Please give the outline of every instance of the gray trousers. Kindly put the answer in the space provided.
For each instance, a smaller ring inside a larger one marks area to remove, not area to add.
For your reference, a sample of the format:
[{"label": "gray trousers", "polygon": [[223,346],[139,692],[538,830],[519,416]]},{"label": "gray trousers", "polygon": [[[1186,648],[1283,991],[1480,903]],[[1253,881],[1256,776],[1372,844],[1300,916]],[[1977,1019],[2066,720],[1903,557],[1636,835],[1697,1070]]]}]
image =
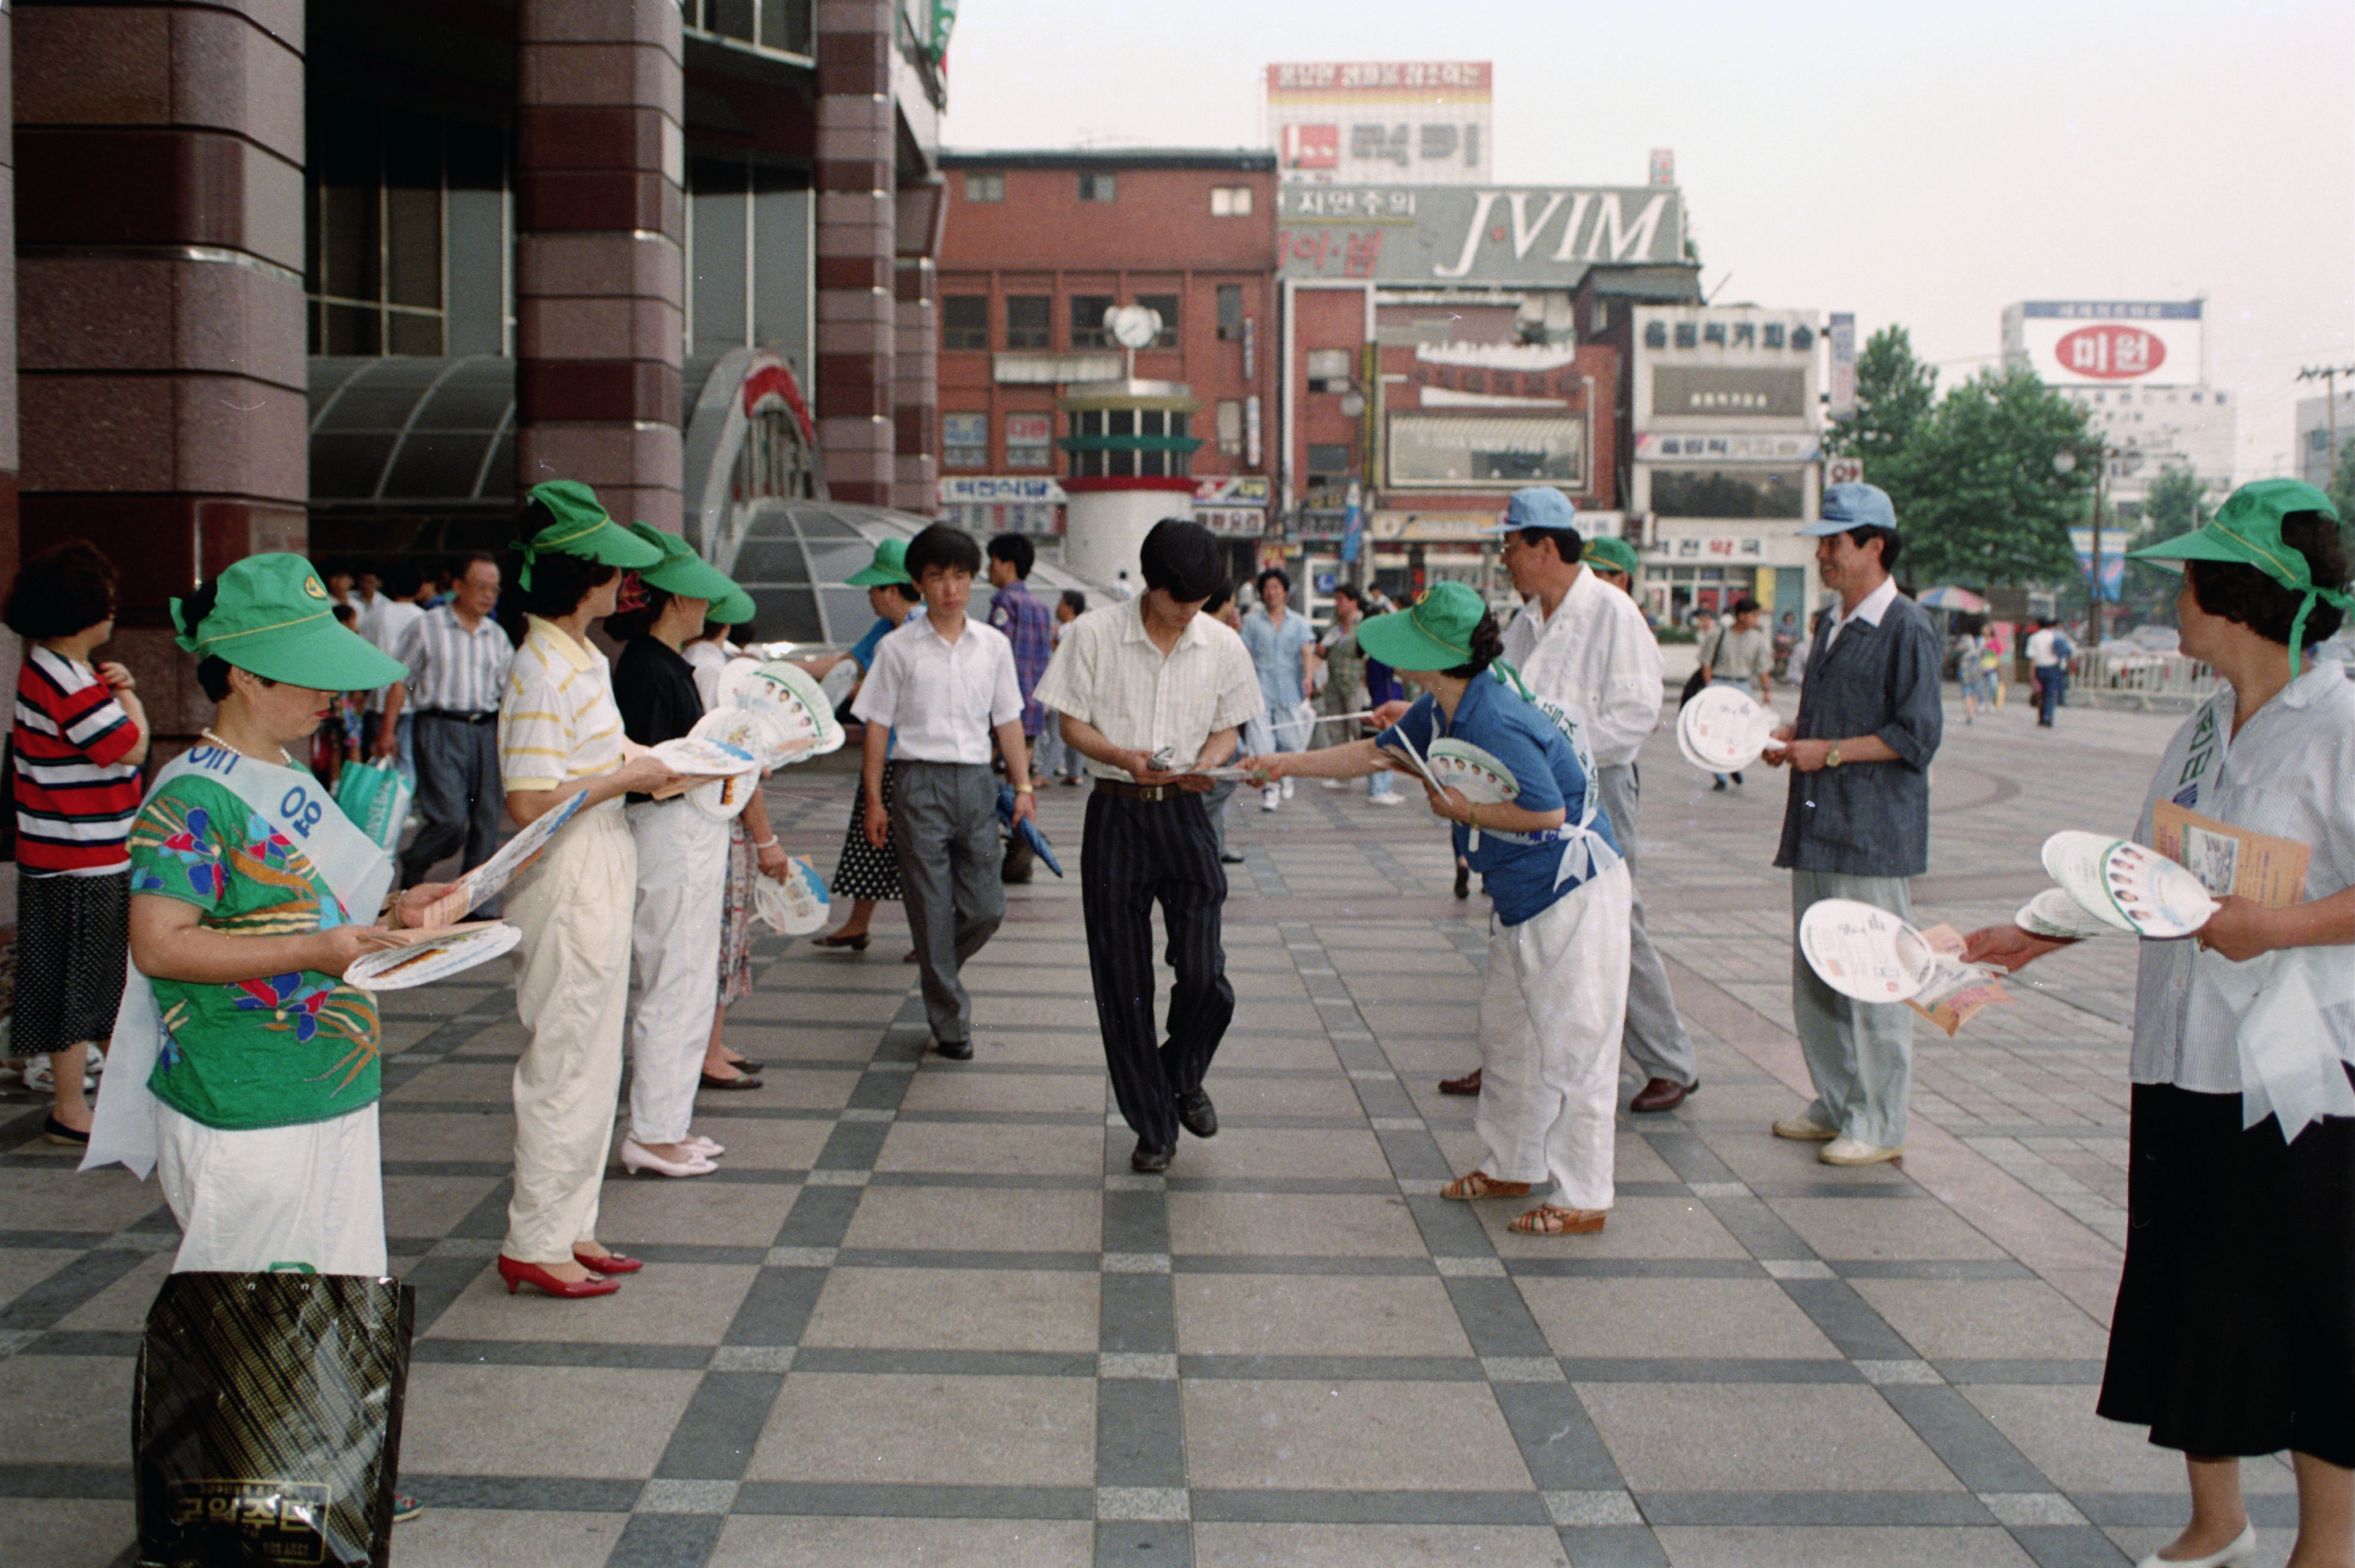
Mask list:
[{"label": "gray trousers", "polygon": [[[1632,906],[1629,981],[1622,1044],[1647,1079],[1663,1078],[1689,1086],[1698,1078],[1695,1048],[1677,1010],[1661,958],[1646,931],[1639,889]],[[1633,763],[1598,767],[1597,782],[1600,803],[1617,836],[1633,881],[1636,869],[1639,826],[1639,786]]]},{"label": "gray trousers", "polygon": [[1005,911],[996,781],[987,764],[941,763],[903,759],[896,762],[891,816],[902,898],[911,931],[929,1023],[935,1042],[956,1043],[971,1038],[971,1002],[958,975],[960,966],[984,946],[1002,923]]},{"label": "gray trousers", "polygon": [[1843,996],[1817,977],[1799,948],[1796,925],[1808,908],[1824,898],[1844,898],[1887,909],[1911,921],[1910,888],[1906,879],[1796,870],[1793,874],[1793,987],[1795,1028],[1818,1096],[1806,1113],[1820,1124],[1880,1149],[1902,1147],[1907,1128],[1913,1012],[1903,1003],[1868,1003]]},{"label": "gray trousers", "polygon": [[402,885],[421,883],[434,865],[463,848],[462,871],[471,871],[490,858],[497,847],[499,820],[505,802],[496,723],[465,721],[421,712],[412,732],[417,771],[416,805],[424,823],[400,858]]}]

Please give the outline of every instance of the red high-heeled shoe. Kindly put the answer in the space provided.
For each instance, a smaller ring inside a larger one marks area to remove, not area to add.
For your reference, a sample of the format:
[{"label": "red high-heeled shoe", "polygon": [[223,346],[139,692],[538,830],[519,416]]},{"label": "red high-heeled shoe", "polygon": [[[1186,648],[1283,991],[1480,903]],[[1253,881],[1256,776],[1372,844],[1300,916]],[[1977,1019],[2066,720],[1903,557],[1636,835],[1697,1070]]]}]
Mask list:
[{"label": "red high-heeled shoe", "polygon": [[575,1248],[573,1254],[575,1260],[593,1272],[609,1276],[627,1275],[640,1271],[645,1266],[642,1260],[610,1252],[601,1255],[586,1253]]},{"label": "red high-heeled shoe", "polygon": [[515,1260],[502,1254],[496,1260],[497,1273],[506,1284],[510,1296],[517,1294],[519,1286],[527,1283],[554,1297],[569,1298],[595,1297],[616,1293],[620,1287],[617,1281],[594,1272],[584,1281],[568,1281],[554,1276],[542,1266]]}]

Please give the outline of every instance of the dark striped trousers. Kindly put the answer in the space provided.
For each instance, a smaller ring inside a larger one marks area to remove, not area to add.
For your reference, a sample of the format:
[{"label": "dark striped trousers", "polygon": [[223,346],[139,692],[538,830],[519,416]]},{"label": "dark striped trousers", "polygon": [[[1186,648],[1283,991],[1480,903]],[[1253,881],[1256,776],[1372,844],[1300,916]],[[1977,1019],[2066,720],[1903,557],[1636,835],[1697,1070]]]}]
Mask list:
[{"label": "dark striped trousers", "polygon": [[[1178,1129],[1174,1096],[1199,1087],[1234,1012],[1235,995],[1224,974],[1220,927],[1227,882],[1201,796],[1191,794],[1152,803],[1098,791],[1088,801],[1082,856],[1082,891],[1093,988],[1110,1076],[1123,1117],[1143,1141],[1159,1147],[1175,1146]],[[1167,958],[1175,973],[1165,1043],[1156,1030],[1151,909],[1160,904],[1167,936]]]}]

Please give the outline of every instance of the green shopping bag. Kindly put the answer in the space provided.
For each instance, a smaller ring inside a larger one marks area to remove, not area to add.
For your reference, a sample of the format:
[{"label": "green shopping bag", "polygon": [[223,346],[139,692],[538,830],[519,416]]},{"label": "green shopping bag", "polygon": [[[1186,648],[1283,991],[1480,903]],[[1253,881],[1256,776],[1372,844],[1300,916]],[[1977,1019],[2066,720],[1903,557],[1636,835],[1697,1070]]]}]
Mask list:
[{"label": "green shopping bag", "polygon": [[408,782],[392,768],[348,761],[343,768],[335,790],[336,803],[371,840],[388,851],[396,851],[407,817],[412,791]]}]

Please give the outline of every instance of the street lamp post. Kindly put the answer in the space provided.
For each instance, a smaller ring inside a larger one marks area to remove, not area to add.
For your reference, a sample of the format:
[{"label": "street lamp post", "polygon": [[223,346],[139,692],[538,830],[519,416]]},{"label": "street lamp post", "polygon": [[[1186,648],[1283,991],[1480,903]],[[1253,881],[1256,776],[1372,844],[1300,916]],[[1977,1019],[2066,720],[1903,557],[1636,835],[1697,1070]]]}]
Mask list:
[{"label": "street lamp post", "polygon": [[2105,620],[2104,606],[2102,538],[2106,475],[2109,462],[2122,454],[2105,443],[2095,442],[2080,450],[2065,448],[2056,452],[2051,460],[2055,471],[2066,476],[2074,471],[2082,459],[2094,464],[2094,493],[2091,522],[2092,549],[2088,578],[2088,631],[2092,647],[2098,651],[2104,640]]}]

